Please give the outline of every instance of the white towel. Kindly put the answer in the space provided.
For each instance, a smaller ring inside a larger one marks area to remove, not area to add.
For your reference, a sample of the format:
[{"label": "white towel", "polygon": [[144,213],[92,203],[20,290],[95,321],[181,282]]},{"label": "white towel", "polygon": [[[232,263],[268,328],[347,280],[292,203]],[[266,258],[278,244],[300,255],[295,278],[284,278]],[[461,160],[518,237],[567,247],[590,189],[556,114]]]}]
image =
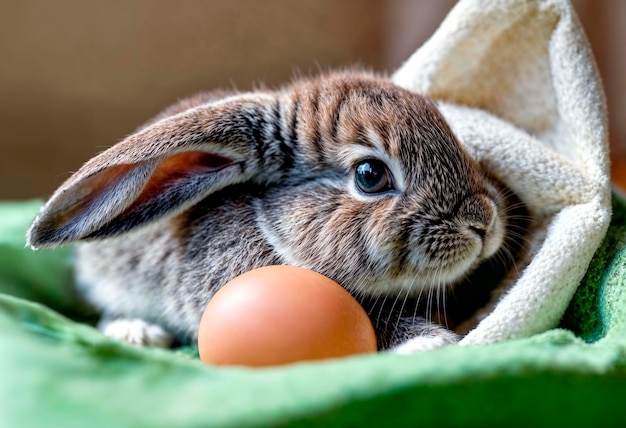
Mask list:
[{"label": "white towel", "polygon": [[396,84],[436,99],[459,139],[479,161],[485,164],[526,203],[539,225],[530,235],[531,249],[529,264],[511,280],[508,288],[500,297],[496,295],[476,326],[464,338],[462,344],[489,343],[537,334],[557,325],[586,270],[607,229],[611,214],[611,192],[608,155],[607,117],[603,91],[591,50],[571,4],[566,0],[460,0],[435,33],[392,77]]}]

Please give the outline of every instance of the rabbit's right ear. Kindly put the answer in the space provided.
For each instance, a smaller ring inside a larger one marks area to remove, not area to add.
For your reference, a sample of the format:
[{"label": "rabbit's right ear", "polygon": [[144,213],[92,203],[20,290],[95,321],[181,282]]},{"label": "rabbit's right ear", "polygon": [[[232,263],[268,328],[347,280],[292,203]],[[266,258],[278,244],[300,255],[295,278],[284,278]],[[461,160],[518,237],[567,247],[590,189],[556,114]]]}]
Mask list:
[{"label": "rabbit's right ear", "polygon": [[[282,165],[280,157],[275,155],[270,159],[263,159],[263,153],[275,153],[283,148],[271,148],[266,145],[279,143],[266,137],[279,129],[280,123],[278,100],[272,94],[250,94],[231,97],[224,100],[199,106],[162,120],[128,137],[118,144],[90,160],[61,186],[44,206],[28,232],[28,242],[33,248],[51,246],[86,239],[102,238],[119,234],[157,219],[176,214],[196,203],[210,194],[229,185],[251,180],[270,182]],[[289,144],[281,139],[280,145]]]}]

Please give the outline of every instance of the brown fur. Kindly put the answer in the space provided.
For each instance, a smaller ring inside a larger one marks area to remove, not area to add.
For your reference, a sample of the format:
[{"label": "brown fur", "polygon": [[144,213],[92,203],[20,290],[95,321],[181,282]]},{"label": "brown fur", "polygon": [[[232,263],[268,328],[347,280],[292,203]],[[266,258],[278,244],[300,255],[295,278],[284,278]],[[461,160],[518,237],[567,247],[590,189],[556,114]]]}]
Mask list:
[{"label": "brown fur", "polygon": [[[378,328],[381,349],[417,339],[415,350],[428,348],[421,339],[441,338],[436,346],[456,341],[454,334],[404,308],[381,309],[375,302],[403,300],[448,289],[504,247],[507,223],[505,212],[510,201],[462,148],[433,102],[369,74],[351,72],[298,81],[283,90],[235,94],[203,94],[172,106],[123,141],[91,160],[56,191],[29,231],[29,241],[35,248],[85,240],[78,248],[77,270],[80,287],[85,297],[109,318],[138,318],[161,326],[182,340],[194,339],[202,310],[215,291],[233,277],[260,266],[283,263],[309,268],[336,280],[364,303],[370,302],[370,313]],[[354,169],[367,158],[384,162],[390,190],[369,195],[357,189]]]}]

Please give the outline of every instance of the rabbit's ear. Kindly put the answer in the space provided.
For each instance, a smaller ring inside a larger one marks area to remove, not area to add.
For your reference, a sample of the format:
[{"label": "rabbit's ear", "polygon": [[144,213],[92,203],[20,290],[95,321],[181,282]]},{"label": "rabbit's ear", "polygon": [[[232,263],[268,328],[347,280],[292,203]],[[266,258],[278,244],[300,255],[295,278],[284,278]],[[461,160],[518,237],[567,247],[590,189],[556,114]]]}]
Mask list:
[{"label": "rabbit's ear", "polygon": [[89,161],[60,187],[42,209],[28,232],[28,242],[33,248],[50,246],[85,239],[102,238],[119,234],[157,219],[176,214],[196,203],[208,195],[229,185],[250,180],[271,181],[272,172],[280,168],[278,156],[265,160],[261,158],[264,152],[275,152],[265,144],[272,144],[263,128],[268,126],[279,127],[277,99],[269,94],[251,94],[232,97],[221,101],[200,106],[162,120],[132,135]]}]

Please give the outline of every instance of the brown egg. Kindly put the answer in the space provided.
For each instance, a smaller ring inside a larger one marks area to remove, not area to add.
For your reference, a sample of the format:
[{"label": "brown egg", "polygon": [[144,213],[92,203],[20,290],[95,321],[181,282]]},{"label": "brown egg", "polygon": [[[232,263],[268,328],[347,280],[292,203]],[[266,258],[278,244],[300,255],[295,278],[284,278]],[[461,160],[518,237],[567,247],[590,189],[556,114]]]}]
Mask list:
[{"label": "brown egg", "polygon": [[290,266],[268,266],[248,272],[230,281],[214,295],[206,307],[199,326],[198,341],[200,359],[206,363],[218,365],[268,366],[308,360],[319,360],[377,351],[374,329],[365,311],[349,293],[335,282],[322,275],[306,269]]}]

